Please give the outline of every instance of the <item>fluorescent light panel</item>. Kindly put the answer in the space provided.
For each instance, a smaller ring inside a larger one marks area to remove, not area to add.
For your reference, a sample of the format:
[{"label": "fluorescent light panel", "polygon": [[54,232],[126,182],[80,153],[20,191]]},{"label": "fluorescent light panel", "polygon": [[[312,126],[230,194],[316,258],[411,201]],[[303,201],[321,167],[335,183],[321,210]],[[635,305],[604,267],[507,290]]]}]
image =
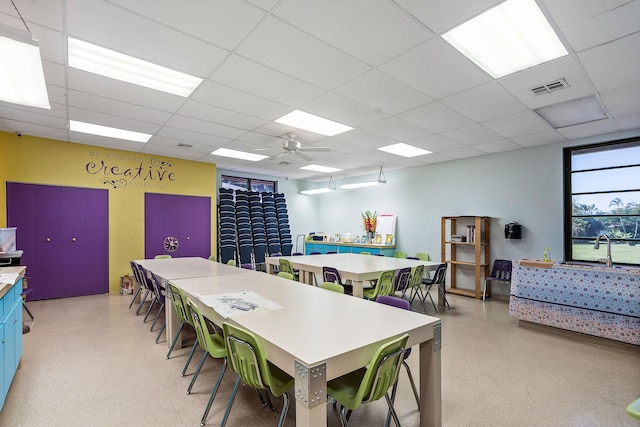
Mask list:
[{"label": "fluorescent light panel", "polygon": [[113,138],[145,143],[153,136],[148,134],[99,125],[76,121],[70,120],[69,125],[71,131]]},{"label": "fluorescent light panel", "polygon": [[442,37],[493,77],[497,78],[567,55],[567,51],[534,0],[509,0],[445,33]]},{"label": "fluorescent light panel", "polygon": [[74,38],[68,37],[68,54],[69,66],[82,70],[115,79],[161,91],[187,98],[204,79],[199,78],[133,57],[109,49],[103,48]]},{"label": "fluorescent light panel", "polygon": [[4,25],[0,25],[0,51],[3,59],[0,63],[0,100],[11,103],[40,108],[50,109],[43,69],[38,43],[32,39],[32,35],[28,32]]},{"label": "fluorescent light panel", "polygon": [[378,150],[384,151],[393,154],[405,157],[414,157],[431,153],[432,152],[417,147],[402,143],[395,144],[378,148]]},{"label": "fluorescent light panel", "polygon": [[214,155],[244,160],[255,161],[259,161],[269,157],[267,156],[251,153],[223,148],[219,148],[210,154]]},{"label": "fluorescent light panel", "polygon": [[375,181],[369,181],[367,182],[357,183],[345,184],[341,185],[342,190],[343,189],[354,189],[361,188],[378,185],[382,183],[381,182]]},{"label": "fluorescent light panel", "polygon": [[346,132],[353,129],[352,127],[317,116],[299,110],[295,110],[275,120],[275,122],[327,136],[332,136]]},{"label": "fluorescent light panel", "polygon": [[304,190],[300,191],[301,194],[310,195],[312,195],[324,193],[331,192],[335,191],[335,188],[330,188],[324,187],[326,188],[321,188],[309,190]]},{"label": "fluorescent light panel", "polygon": [[337,172],[343,170],[341,169],[335,168],[318,165],[312,164],[313,165],[309,165],[302,167],[300,167],[300,169],[313,171],[327,173]]}]

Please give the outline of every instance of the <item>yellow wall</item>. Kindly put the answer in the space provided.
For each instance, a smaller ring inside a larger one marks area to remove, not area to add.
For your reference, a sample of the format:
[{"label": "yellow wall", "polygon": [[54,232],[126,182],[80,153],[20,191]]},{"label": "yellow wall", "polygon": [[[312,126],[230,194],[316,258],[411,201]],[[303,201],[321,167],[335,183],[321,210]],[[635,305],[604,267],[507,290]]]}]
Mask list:
[{"label": "yellow wall", "polygon": [[[211,243],[212,253],[216,252],[217,230],[216,211],[216,166],[211,164],[84,145],[26,136],[19,137],[10,133],[0,132],[0,227],[6,227],[6,181],[13,182],[106,189],[109,193],[109,289],[112,294],[120,291],[120,276],[130,272],[129,260],[144,258],[144,192],[182,195],[207,196],[211,198]],[[107,168],[106,173],[102,161]]]}]

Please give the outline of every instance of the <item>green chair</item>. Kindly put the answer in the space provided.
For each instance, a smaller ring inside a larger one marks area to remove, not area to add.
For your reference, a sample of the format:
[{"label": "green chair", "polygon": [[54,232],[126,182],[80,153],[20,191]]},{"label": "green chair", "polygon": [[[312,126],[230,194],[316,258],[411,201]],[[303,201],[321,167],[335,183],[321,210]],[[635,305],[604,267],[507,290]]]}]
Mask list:
[{"label": "green chair", "polygon": [[420,260],[427,261],[430,259],[428,254],[426,253],[418,252],[420,253],[416,253],[415,256],[417,258]]},{"label": "green chair", "polygon": [[231,259],[227,261],[227,265],[235,267],[237,265],[235,260],[233,259]]},{"label": "green chair", "polygon": [[638,420],[640,420],[640,398],[638,398],[627,406],[626,411],[629,416]]},{"label": "green chair", "polygon": [[284,401],[278,426],[282,426],[289,407],[289,398],[287,392],[294,384],[295,379],[267,360],[256,336],[251,332],[224,322],[223,326],[224,338],[230,369],[238,374],[231,396],[221,423],[221,427],[225,426],[241,380],[247,385],[256,389],[259,394],[263,391],[269,402],[267,389],[276,397],[283,396]]},{"label": "green chair", "polygon": [[153,258],[156,259],[171,259],[172,257],[172,256],[168,254],[165,254],[161,255],[157,255]]},{"label": "green chair", "polygon": [[279,259],[279,271],[282,272],[286,272],[291,274],[294,276],[294,280],[298,280],[298,274],[294,269],[290,261],[286,259]]},{"label": "green chair", "polygon": [[385,396],[391,415],[398,427],[400,424],[392,402],[387,391],[396,383],[406,347],[409,334],[405,334],[400,337],[383,344],[378,349],[368,365],[355,371],[329,381],[327,385],[327,392],[340,405],[339,412],[342,426],[346,427],[352,411],[358,408],[362,403],[376,401]]},{"label": "green chair", "polygon": [[276,276],[290,280],[295,280],[295,278],[293,274],[287,272],[281,271],[279,272],[278,272]]},{"label": "green chair", "polygon": [[363,295],[365,299],[374,300],[379,296],[388,295],[392,295],[394,291],[394,286],[395,270],[389,270],[381,273],[375,284],[373,288],[363,290]]},{"label": "green chair", "polygon": [[367,251],[363,251],[359,253],[362,255],[371,255],[371,253]]},{"label": "green chair", "polygon": [[[174,337],[166,357],[169,359],[179,336],[185,324],[187,324],[193,327],[193,321],[191,318],[187,300],[181,290],[169,282],[167,282],[168,291],[179,319],[180,319],[181,323]],[[194,354],[198,344],[198,340],[196,339],[193,344],[188,357],[182,370],[181,375],[184,376]]]},{"label": "green chair", "polygon": [[214,255],[210,255],[208,259],[211,261],[212,261],[216,262],[217,260],[216,256]]},{"label": "green chair", "polygon": [[[410,278],[409,283],[405,291],[402,295],[402,298],[405,298],[406,295],[408,295],[408,300],[411,301],[413,300],[412,295],[413,294],[418,292],[418,288],[422,285],[422,281],[424,270],[424,265],[420,265],[412,268],[412,273]],[[423,302],[423,307],[426,313],[426,308]]]},{"label": "green chair", "polygon": [[405,251],[395,251],[394,256],[396,258],[406,258],[407,256]]},{"label": "green chair", "polygon": [[223,358],[223,364],[218,375],[216,382],[201,420],[200,425],[204,426],[207,417],[212,404],[221,382],[227,365],[226,352],[223,335],[220,333],[213,333],[209,332],[210,328],[214,328],[213,323],[206,319],[193,301],[188,300],[188,306],[196,333],[198,342],[205,351],[188,388],[187,393],[189,395],[208,353],[212,357],[218,359]]},{"label": "green chair", "polygon": [[333,282],[322,282],[319,286],[320,288],[339,293],[344,294],[344,287],[340,284]]}]

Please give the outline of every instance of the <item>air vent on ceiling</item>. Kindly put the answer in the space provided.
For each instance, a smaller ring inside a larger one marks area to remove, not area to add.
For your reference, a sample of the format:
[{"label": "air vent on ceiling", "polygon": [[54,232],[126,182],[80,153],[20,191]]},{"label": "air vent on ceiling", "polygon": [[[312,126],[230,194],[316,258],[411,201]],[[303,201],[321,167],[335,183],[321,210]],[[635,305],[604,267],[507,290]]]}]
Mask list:
[{"label": "air vent on ceiling", "polygon": [[193,146],[192,144],[180,143],[178,143],[177,146],[183,148],[192,148]]},{"label": "air vent on ceiling", "polygon": [[531,88],[530,90],[536,95],[548,94],[555,91],[563,89],[570,87],[569,86],[565,79],[561,79]]},{"label": "air vent on ceiling", "polygon": [[292,163],[294,162],[282,161],[277,164],[281,165],[285,165],[286,166],[294,164]]}]

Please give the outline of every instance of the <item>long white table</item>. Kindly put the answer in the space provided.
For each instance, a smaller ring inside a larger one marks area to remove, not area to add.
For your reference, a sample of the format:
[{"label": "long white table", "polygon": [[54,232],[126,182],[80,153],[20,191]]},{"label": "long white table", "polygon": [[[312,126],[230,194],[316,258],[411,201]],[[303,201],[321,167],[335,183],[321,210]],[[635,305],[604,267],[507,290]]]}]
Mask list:
[{"label": "long white table", "polygon": [[342,254],[329,254],[298,256],[266,257],[268,272],[273,272],[274,267],[278,265],[280,259],[288,259],[294,268],[300,270],[302,281],[308,284],[313,284],[313,278],[315,274],[322,275],[323,266],[329,266],[337,269],[344,280],[351,280],[353,285],[353,296],[363,298],[363,282],[376,279],[384,271],[416,266],[425,265],[425,271],[435,270],[440,263],[436,262],[389,257],[344,253]]},{"label": "long white table", "polygon": [[[365,366],[381,343],[409,332],[408,346],[419,345],[418,355],[420,363],[420,426],[441,426],[441,322],[437,318],[335,293],[311,286],[302,286],[298,283],[271,275],[249,271],[250,274],[225,275],[171,280],[173,284],[185,291],[214,323],[229,321],[254,332],[259,338],[269,360],[295,378],[296,422],[297,427],[327,426],[326,381]],[[207,295],[252,291],[279,305],[281,309],[233,314],[226,318],[201,301]]]},{"label": "long white table", "polygon": [[[164,282],[175,279],[201,277],[208,277],[228,275],[249,274],[250,270],[235,267],[198,257],[182,257],[184,258],[152,259],[135,260],[133,261],[145,269],[153,272]],[[166,335],[166,345],[169,347],[173,338],[179,327],[180,321],[174,309],[172,301],[168,299],[165,303]],[[174,347],[178,349],[182,347],[182,338],[179,336]]]}]

